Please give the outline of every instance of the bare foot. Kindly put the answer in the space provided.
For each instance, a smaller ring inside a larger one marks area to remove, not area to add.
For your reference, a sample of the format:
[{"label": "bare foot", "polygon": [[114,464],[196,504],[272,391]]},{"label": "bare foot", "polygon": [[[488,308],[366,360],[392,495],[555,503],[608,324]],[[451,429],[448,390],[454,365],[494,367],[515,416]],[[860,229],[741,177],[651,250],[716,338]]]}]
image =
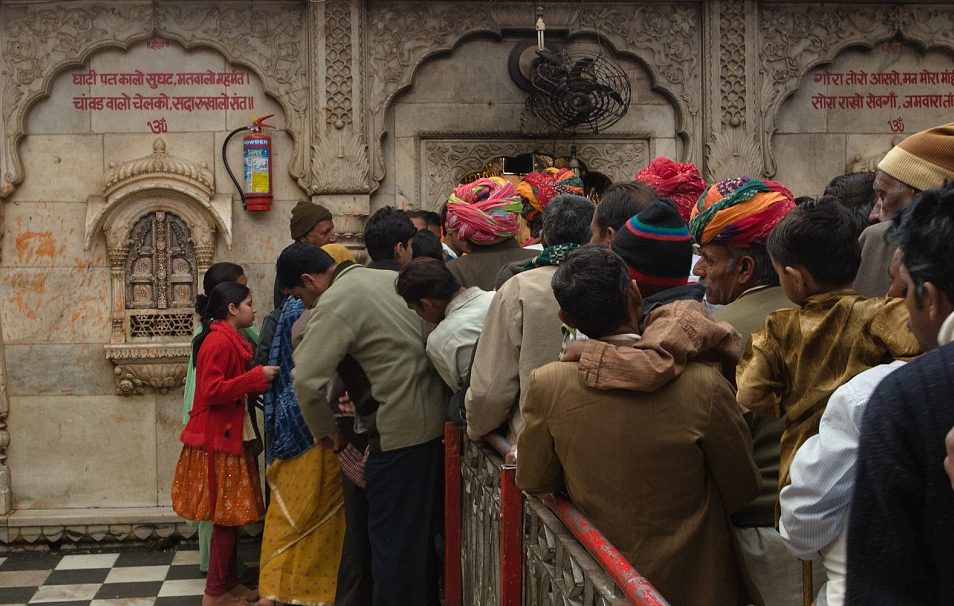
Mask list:
[{"label": "bare foot", "polygon": [[220,596],[211,596],[207,594],[204,594],[202,600],[202,606],[245,606],[247,603],[244,597],[236,596],[227,593]]},{"label": "bare foot", "polygon": [[229,594],[236,597],[240,597],[249,602],[257,602],[259,599],[259,594],[257,589],[251,589],[241,584],[240,584],[229,591]]}]

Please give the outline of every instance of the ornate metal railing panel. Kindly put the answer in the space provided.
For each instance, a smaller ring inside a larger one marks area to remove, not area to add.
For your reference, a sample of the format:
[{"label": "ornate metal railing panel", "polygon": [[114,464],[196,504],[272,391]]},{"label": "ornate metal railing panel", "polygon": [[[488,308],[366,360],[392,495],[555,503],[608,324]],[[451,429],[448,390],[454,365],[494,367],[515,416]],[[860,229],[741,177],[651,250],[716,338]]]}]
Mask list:
[{"label": "ornate metal railing panel", "polygon": [[504,460],[489,448],[464,439],[461,450],[462,506],[463,510],[461,528],[463,605],[468,606],[498,606],[499,586],[500,508],[500,475]]}]

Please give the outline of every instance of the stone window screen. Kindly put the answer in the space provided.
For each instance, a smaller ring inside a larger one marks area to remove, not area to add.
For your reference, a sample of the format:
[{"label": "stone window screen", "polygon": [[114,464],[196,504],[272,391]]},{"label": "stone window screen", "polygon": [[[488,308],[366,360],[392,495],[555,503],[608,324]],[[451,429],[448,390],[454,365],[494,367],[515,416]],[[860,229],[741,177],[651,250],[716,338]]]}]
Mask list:
[{"label": "stone window screen", "polygon": [[144,215],[135,223],[129,234],[129,246],[125,262],[125,330],[129,342],[146,341],[181,341],[190,339],[193,331],[193,313],[197,284],[197,262],[189,227],[183,219],[173,213],[158,210]]}]

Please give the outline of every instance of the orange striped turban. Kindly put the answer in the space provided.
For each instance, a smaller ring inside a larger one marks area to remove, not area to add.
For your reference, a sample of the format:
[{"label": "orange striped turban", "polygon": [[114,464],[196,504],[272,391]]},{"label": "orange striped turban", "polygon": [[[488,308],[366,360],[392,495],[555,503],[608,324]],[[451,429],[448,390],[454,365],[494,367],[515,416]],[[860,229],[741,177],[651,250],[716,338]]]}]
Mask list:
[{"label": "orange striped turban", "polygon": [[792,194],[786,187],[774,181],[740,177],[724,180],[711,186],[702,193],[693,208],[689,228],[696,243],[702,245],[713,243],[726,246],[741,247],[764,244],[769,233],[795,205]]}]

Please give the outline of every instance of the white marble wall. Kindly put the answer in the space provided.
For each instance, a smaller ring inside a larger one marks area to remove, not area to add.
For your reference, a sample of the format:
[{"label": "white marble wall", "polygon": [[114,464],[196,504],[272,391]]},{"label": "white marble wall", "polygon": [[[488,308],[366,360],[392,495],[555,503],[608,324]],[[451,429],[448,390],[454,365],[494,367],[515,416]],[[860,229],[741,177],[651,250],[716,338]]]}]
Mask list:
[{"label": "white marble wall", "polygon": [[[93,69],[99,72],[237,70],[211,49],[186,51],[174,44],[158,53],[142,43],[126,53],[116,50],[95,54],[88,63],[58,75],[49,97],[36,104],[28,114],[28,134],[21,147],[26,180],[4,204],[2,251],[0,258],[0,311],[8,385],[10,445],[7,450],[15,509],[32,510],[168,506],[172,472],[179,452],[182,409],[182,392],[125,397],[115,395],[111,364],[105,360],[103,344],[109,341],[109,274],[104,235],[97,233],[90,251],[82,249],[87,196],[102,193],[104,172],[110,164],[150,155],[156,136],[165,138],[169,154],[214,167],[216,193],[231,193],[233,189],[221,161],[221,146],[228,129],[251,122],[251,112],[83,112],[73,109],[72,96],[86,91],[72,83],[72,73]],[[262,316],[270,310],[275,258],[289,241],[288,220],[296,200],[305,195],[286,171],[293,145],[289,134],[276,129],[273,134],[275,203],[271,212],[247,213],[234,201],[232,249],[228,250],[220,236],[215,260],[230,260],[244,265]],[[263,94],[261,83],[252,75],[250,85],[240,89],[255,97],[255,115],[277,114],[270,122],[282,127],[284,121],[278,105]],[[241,134],[229,144],[230,166],[241,175]],[[170,131],[160,135],[151,133],[145,121],[165,115]],[[177,87],[175,94],[213,94],[207,88]],[[89,94],[119,94],[88,86]]]}]

